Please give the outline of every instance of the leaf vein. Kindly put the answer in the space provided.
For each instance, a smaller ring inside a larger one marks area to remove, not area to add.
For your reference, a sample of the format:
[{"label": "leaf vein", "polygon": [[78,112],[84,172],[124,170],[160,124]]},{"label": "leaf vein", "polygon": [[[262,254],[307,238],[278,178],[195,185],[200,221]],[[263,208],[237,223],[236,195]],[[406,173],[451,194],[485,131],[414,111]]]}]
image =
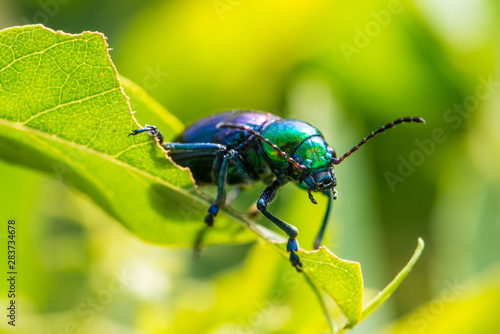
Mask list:
[{"label": "leaf vein", "polygon": [[[52,49],[53,48],[60,46],[67,43],[74,43],[77,41],[73,40],[69,40],[54,44],[42,50],[27,54],[21,57],[17,58],[16,58],[9,64],[3,68],[0,69],[0,73],[1,73],[8,68],[9,68],[16,63],[31,56],[42,54]],[[86,40],[84,41],[89,41],[95,38],[99,38],[101,36],[96,36]],[[8,46],[6,47],[12,48],[12,46]]]},{"label": "leaf vein", "polygon": [[34,119],[45,114],[63,107],[66,107],[75,104],[90,100],[96,97],[105,95],[113,92],[118,91],[121,89],[119,87],[115,87],[115,88],[92,95],[76,100],[67,103],[61,104],[40,112],[34,115],[28,119],[20,123],[23,125],[25,125]]}]

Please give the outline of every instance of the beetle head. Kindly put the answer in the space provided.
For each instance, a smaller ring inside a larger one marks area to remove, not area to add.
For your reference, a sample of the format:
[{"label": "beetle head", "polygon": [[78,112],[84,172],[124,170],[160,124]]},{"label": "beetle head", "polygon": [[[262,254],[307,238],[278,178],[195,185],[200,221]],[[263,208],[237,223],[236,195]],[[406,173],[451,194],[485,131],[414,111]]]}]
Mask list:
[{"label": "beetle head", "polygon": [[335,156],[335,152],[329,147],[321,136],[316,136],[308,138],[294,151],[293,159],[307,168],[298,175],[299,182],[303,181],[311,191],[321,191],[323,192],[332,189],[336,186],[336,178],[331,161]]}]

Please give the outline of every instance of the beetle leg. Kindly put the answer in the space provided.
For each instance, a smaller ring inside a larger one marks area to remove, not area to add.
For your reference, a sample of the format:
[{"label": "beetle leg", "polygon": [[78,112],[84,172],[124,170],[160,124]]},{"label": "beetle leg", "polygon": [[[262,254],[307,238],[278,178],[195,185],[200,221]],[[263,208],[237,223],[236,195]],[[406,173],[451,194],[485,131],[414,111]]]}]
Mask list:
[{"label": "beetle leg", "polygon": [[173,142],[163,143],[163,136],[158,129],[154,126],[150,125],[146,125],[144,128],[135,130],[130,133],[129,136],[139,134],[145,132],[154,137],[164,149],[170,152],[175,152],[198,151],[207,151],[205,152],[214,151],[224,151],[227,149],[225,145],[214,143],[179,143]]},{"label": "beetle leg", "polygon": [[259,199],[257,203],[257,207],[262,213],[262,214],[278,227],[286,233],[289,237],[287,244],[287,251],[290,252],[290,260],[292,264],[298,272],[301,272],[302,265],[298,256],[296,253],[298,250],[298,243],[296,239],[298,232],[296,227],[284,221],[272,214],[267,210],[268,205],[276,198],[277,192],[282,183],[276,179],[272,184],[265,188]]},{"label": "beetle leg", "polygon": [[227,177],[227,173],[230,161],[234,159],[238,155],[234,150],[230,150],[224,155],[221,167],[219,172],[219,176],[217,186],[217,194],[215,202],[208,210],[208,214],[205,218],[205,222],[209,226],[213,226],[214,221],[214,217],[218,214],[219,208],[224,205],[226,201],[226,197]]},{"label": "beetle leg", "polygon": [[218,214],[220,207],[226,204],[227,184],[227,173],[230,162],[235,160],[238,155],[234,150],[229,150],[224,156],[220,169],[217,187],[217,194],[216,199],[214,204],[209,207],[207,216],[205,218],[205,222],[207,225],[199,234],[196,240],[195,245],[195,249],[194,258],[199,260],[201,251],[201,244],[203,240],[205,234],[208,228],[213,226],[215,216]]},{"label": "beetle leg", "polygon": [[162,146],[164,149],[170,152],[184,152],[195,151],[210,152],[214,151],[215,152],[224,151],[227,149],[225,145],[213,143],[180,143],[170,142],[168,143],[163,143]]},{"label": "beetle leg", "polygon": [[314,249],[318,249],[320,246],[327,226],[333,202],[337,197],[336,191],[334,188],[333,190],[326,192],[323,193],[328,196],[328,202],[326,212],[323,221],[319,230],[316,238],[314,242]]},{"label": "beetle leg", "polygon": [[135,135],[145,132],[148,132],[148,134],[156,138],[156,139],[161,145],[163,142],[163,136],[160,132],[156,127],[157,126],[150,125],[146,125],[145,127],[141,129],[137,129],[131,132],[128,136]]},{"label": "beetle leg", "polygon": [[[164,149],[170,152],[187,152],[191,151],[218,152],[222,152],[228,150],[225,145],[214,143],[181,143],[171,142],[163,143],[163,136],[155,126],[147,125],[144,128],[135,130],[128,135],[136,135],[147,131],[152,136],[154,136]],[[220,170],[217,197],[215,203],[208,210],[208,214],[205,219],[205,223],[209,226],[213,226],[213,219],[217,214],[219,210],[219,207],[225,203],[226,193],[227,174],[228,164],[228,160],[233,158],[237,155],[235,151],[232,150],[224,155],[224,159]]]}]

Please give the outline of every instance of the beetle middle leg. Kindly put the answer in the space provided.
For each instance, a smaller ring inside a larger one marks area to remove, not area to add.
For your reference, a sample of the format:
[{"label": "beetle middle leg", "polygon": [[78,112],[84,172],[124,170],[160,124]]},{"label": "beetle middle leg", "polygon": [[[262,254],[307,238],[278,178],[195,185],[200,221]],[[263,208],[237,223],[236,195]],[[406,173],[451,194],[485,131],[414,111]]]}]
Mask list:
[{"label": "beetle middle leg", "polygon": [[222,164],[214,163],[214,169],[218,169],[217,193],[215,203],[210,206],[208,210],[208,214],[205,218],[206,228],[201,231],[198,236],[195,243],[195,253],[194,255],[195,259],[199,259],[201,251],[201,245],[207,229],[213,226],[215,217],[219,211],[220,207],[227,204],[227,177],[229,165],[230,163],[235,167],[236,171],[241,178],[245,179],[250,177],[244,168],[237,152],[233,150],[229,150],[223,154]]},{"label": "beetle middle leg", "polygon": [[208,214],[205,218],[205,223],[210,226],[213,226],[215,216],[216,216],[221,206],[225,205],[226,201],[227,187],[227,174],[230,162],[237,158],[237,154],[235,150],[230,150],[225,153],[222,159],[222,163],[219,171],[219,175],[217,185],[217,194],[215,202],[208,210]]},{"label": "beetle middle leg", "polygon": [[228,168],[230,163],[234,166],[239,177],[244,180],[252,180],[241,161],[238,154],[235,150],[229,149],[223,144],[211,143],[191,143],[163,142],[163,136],[155,126],[147,125],[144,128],[135,130],[128,135],[136,135],[145,132],[154,137],[163,148],[171,153],[194,152],[214,152],[222,157],[222,163],[214,163],[214,175],[218,175],[217,190],[217,195],[214,204],[209,207],[207,216],[205,218],[205,222],[208,226],[212,226],[214,222],[214,218],[218,213],[220,207],[226,204],[226,192]]},{"label": "beetle middle leg", "polygon": [[298,229],[294,226],[284,221],[272,214],[267,210],[268,205],[276,198],[277,192],[279,188],[282,184],[279,180],[275,180],[272,184],[265,188],[259,199],[257,203],[257,207],[262,213],[262,214],[278,227],[286,233],[289,237],[287,244],[287,250],[290,254],[290,260],[292,264],[298,272],[301,272],[302,265],[298,256],[296,253],[298,250],[298,243],[296,239],[298,235]]}]

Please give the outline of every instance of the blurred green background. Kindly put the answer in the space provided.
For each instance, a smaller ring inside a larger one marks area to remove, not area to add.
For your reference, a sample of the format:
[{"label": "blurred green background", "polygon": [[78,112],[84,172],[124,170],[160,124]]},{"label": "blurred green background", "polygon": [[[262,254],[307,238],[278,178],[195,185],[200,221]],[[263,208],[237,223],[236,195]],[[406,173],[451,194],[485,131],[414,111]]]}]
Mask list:
[{"label": "blurred green background", "polygon": [[[376,138],[336,168],[339,194],[325,244],[340,257],[361,262],[367,295],[383,288],[407,262],[420,236],[427,242],[424,254],[409,277],[385,305],[351,332],[362,333],[500,333],[500,110],[499,41],[500,4],[493,0],[360,1],[351,3],[336,1],[191,0],[187,1],[33,0],[1,0],[0,5],[0,27],[37,23],[66,32],[99,31],[107,35],[113,61],[120,73],[136,82],[185,124],[218,111],[236,108],[262,109],[281,116],[304,119],[319,128],[339,155],[347,151],[369,132],[401,116],[422,116],[427,125],[407,124]],[[147,244],[136,238],[84,196],[53,177],[0,161],[0,209],[2,222],[15,218],[18,224],[19,308],[18,326],[13,330],[2,319],[0,331],[13,333],[321,333],[328,329],[312,291],[281,256],[262,243],[208,247],[202,262],[193,262],[191,249],[169,249]],[[325,200],[313,207],[303,191],[287,186],[270,210],[299,227],[301,246],[309,250],[324,211]],[[234,207],[243,209],[255,201],[263,186],[259,186],[239,198]],[[1,293],[2,306],[7,302],[6,294]],[[6,233],[2,230],[1,241],[5,245]]]}]

